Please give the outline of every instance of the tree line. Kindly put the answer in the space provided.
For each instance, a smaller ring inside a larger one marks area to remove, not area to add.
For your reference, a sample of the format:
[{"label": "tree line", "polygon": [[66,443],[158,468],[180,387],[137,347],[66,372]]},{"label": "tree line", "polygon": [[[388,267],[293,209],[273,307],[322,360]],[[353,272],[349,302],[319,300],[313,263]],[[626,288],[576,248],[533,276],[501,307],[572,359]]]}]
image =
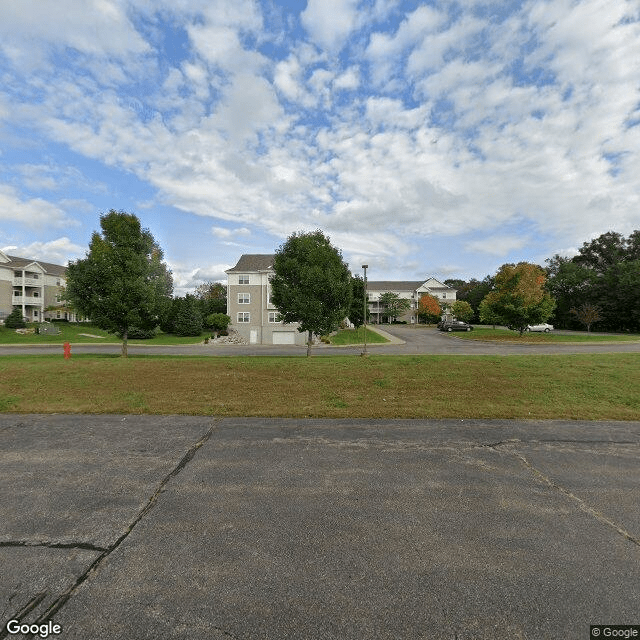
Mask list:
[{"label": "tree line", "polygon": [[[640,231],[636,230],[627,237],[615,232],[607,232],[590,241],[584,242],[576,255],[570,258],[561,256],[557,254],[545,261],[546,266],[535,265],[539,277],[543,278],[541,290],[549,294],[555,305],[547,317],[555,327],[565,329],[595,329],[603,331],[640,331]],[[494,324],[489,309],[484,301],[491,293],[494,297],[501,279],[499,275],[518,266],[511,263],[501,267],[496,275],[488,275],[482,280],[447,279],[444,283],[457,289],[457,299],[468,302],[473,311],[471,321],[477,323]]]},{"label": "tree line", "polygon": [[[503,265],[494,276],[487,276],[482,281],[449,279],[444,283],[457,289],[457,300],[449,310],[459,319],[486,324],[506,324],[523,332],[527,325],[550,320],[559,328],[597,327],[602,330],[640,331],[640,231],[635,231],[627,238],[615,232],[608,232],[582,246],[575,257],[567,258],[557,255],[547,260],[547,268],[525,262]],[[178,335],[200,335],[204,329],[224,332],[231,320],[226,314],[226,287],[220,283],[207,282],[185,297],[173,297],[173,277],[163,258],[163,252],[149,230],[143,229],[136,215],[112,210],[100,217],[101,232],[93,233],[86,257],[68,264],[66,297],[77,311],[90,318],[99,327],[119,335],[123,342],[122,354],[127,356],[127,339],[150,337],[159,329]],[[313,336],[331,333],[347,316],[356,327],[366,323],[365,287],[361,277],[352,275],[340,252],[321,231],[294,234],[275,252],[271,299],[285,323],[298,323],[299,331],[309,333],[309,350]],[[439,300],[427,294],[421,297],[415,314],[425,322],[438,320],[443,310]],[[389,319],[410,309],[410,303],[389,291],[379,298]]]}]

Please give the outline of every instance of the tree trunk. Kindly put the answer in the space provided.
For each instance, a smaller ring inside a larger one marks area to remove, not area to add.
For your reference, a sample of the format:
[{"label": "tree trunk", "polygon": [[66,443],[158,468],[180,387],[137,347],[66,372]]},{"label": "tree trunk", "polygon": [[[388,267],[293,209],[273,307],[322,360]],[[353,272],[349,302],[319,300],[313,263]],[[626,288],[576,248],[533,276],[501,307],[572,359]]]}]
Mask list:
[{"label": "tree trunk", "polygon": [[311,353],[312,339],[312,333],[311,329],[308,333],[307,352],[307,357],[310,357]]},{"label": "tree trunk", "polygon": [[128,348],[127,344],[128,338],[128,332],[126,328],[123,333],[122,341],[122,351],[121,356],[125,358],[129,357],[128,356]]}]

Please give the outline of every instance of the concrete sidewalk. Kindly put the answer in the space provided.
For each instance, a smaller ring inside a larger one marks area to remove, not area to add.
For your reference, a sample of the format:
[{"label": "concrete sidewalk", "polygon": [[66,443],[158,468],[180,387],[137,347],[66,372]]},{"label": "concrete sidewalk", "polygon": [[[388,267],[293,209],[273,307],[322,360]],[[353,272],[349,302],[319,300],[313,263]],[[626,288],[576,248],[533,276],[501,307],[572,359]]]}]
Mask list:
[{"label": "concrete sidewalk", "polygon": [[374,421],[219,419],[173,416],[0,415],[0,567],[1,639],[26,637],[6,631],[7,621],[61,628],[49,638],[75,639],[268,638],[587,639],[590,624],[640,624],[640,423],[533,422],[464,420]]}]

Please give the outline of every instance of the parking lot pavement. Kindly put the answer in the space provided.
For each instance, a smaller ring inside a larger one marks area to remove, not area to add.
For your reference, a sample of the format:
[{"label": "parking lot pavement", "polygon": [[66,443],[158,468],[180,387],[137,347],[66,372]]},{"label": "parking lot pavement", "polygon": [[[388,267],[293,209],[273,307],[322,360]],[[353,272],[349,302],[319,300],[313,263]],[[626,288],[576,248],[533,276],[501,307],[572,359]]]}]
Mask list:
[{"label": "parking lot pavement", "polygon": [[589,624],[640,624],[640,423],[611,423],[456,420],[372,421],[205,418],[166,416],[52,416],[0,415],[0,532],[2,637],[25,637],[8,631],[4,624],[47,626],[48,637],[65,639],[253,638],[474,638],[589,638]]}]

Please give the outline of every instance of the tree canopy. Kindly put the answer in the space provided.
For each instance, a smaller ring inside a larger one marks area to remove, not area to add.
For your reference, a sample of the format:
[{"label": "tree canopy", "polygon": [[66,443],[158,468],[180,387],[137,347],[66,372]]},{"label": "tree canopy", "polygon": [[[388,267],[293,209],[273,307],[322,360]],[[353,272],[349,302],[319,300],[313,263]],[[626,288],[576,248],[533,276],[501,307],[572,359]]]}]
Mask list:
[{"label": "tree canopy", "polygon": [[392,292],[385,292],[379,295],[379,303],[382,309],[382,317],[390,322],[411,308],[411,304],[409,300],[400,297],[399,294]]},{"label": "tree canopy", "polygon": [[319,230],[307,233],[301,232],[292,234],[282,246],[276,251],[273,264],[274,274],[271,278],[271,299],[285,323],[299,323],[298,331],[309,333],[307,355],[310,355],[313,334],[324,335],[338,328],[340,322],[348,316],[352,298],[352,280],[350,272],[339,250],[332,246],[329,239]]},{"label": "tree canopy", "polygon": [[[365,323],[365,284],[363,278],[359,275],[354,275],[351,282],[352,288],[352,298],[348,316],[351,323],[357,328],[361,326]],[[368,303],[367,305],[367,321],[368,319]]]},{"label": "tree canopy", "polygon": [[558,303],[554,321],[558,326],[573,328],[580,321],[580,317],[571,311],[586,303],[598,307],[600,311],[598,320],[594,320],[600,329],[636,331],[640,330],[640,231],[635,231],[627,238],[618,233],[610,231],[582,245],[575,257],[568,258],[557,255],[547,260],[548,288]]},{"label": "tree canopy", "polygon": [[485,298],[486,304],[484,306],[485,316],[490,316],[507,325],[519,330],[521,336],[528,324],[536,324],[547,320],[552,313],[556,303],[544,287],[546,276],[545,272],[540,266],[525,262],[521,262],[516,265],[510,264],[503,265],[495,276],[495,290],[489,293]]},{"label": "tree canopy", "polygon": [[439,301],[435,296],[428,294],[423,294],[420,298],[418,306],[418,316],[425,322],[439,322],[442,313],[442,309]]},{"label": "tree canopy", "polygon": [[136,215],[120,211],[111,210],[100,217],[101,232],[94,232],[85,258],[69,263],[67,271],[67,297],[78,311],[87,316],[100,328],[118,334],[122,339],[122,355],[127,357],[127,343],[129,331],[133,328],[148,330],[157,326],[170,304],[173,287],[172,275],[163,260],[163,253],[148,229],[143,229]]}]

